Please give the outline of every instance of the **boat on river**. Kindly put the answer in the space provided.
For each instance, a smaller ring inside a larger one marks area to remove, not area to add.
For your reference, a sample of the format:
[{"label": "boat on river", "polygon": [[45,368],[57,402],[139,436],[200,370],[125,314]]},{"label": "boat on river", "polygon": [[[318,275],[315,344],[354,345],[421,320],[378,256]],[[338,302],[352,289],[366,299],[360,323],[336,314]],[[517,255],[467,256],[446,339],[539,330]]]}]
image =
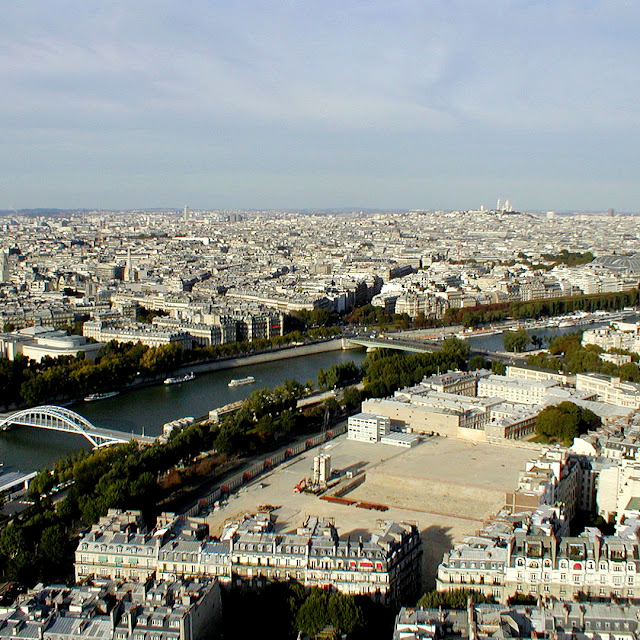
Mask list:
[{"label": "boat on river", "polygon": [[86,402],[93,402],[110,398],[117,396],[121,393],[117,391],[111,391],[113,392],[95,393],[91,394],[85,397],[84,400]]},{"label": "boat on river", "polygon": [[237,387],[255,383],[255,378],[252,376],[248,376],[240,379],[233,379],[228,383],[228,387]]},{"label": "boat on river", "polygon": [[174,377],[169,377],[164,380],[164,384],[167,385],[177,384],[190,381],[195,379],[195,372],[190,372],[182,376]]}]

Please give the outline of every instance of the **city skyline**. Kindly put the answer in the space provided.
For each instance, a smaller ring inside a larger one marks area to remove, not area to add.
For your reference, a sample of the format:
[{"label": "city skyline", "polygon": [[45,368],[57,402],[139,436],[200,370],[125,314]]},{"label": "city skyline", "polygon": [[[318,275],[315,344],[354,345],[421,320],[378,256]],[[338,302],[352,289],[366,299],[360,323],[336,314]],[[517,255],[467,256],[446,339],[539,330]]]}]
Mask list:
[{"label": "city skyline", "polygon": [[7,98],[0,106],[0,135],[3,139],[1,208],[149,208],[188,202],[193,208],[272,209],[358,207],[392,209],[463,209],[494,206],[497,197],[510,198],[520,210],[640,210],[640,190],[633,175],[639,140],[638,96],[635,86],[640,49],[634,30],[640,9],[630,2],[552,2],[430,5],[418,2],[277,3],[244,2],[234,7],[195,2],[188,5],[67,3],[63,8],[38,1],[7,7],[1,28],[0,79]]}]

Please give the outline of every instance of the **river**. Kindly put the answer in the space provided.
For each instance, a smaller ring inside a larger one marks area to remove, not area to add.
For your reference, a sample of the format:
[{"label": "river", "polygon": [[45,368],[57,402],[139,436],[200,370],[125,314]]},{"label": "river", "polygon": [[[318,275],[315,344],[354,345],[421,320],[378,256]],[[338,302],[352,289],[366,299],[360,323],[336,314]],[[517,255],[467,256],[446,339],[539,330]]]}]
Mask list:
[{"label": "river", "polygon": [[[125,392],[116,397],[92,403],[77,403],[70,408],[85,417],[97,427],[116,429],[134,434],[159,435],[164,423],[187,416],[199,417],[207,414],[210,410],[244,398],[257,389],[277,386],[287,379],[293,378],[303,383],[310,379],[316,384],[318,370],[351,360],[360,366],[365,356],[365,350],[353,349],[345,351],[339,350],[261,364],[213,372],[197,376],[195,380],[187,383],[169,386],[161,384]],[[26,427],[20,427],[0,434],[0,460],[3,464],[2,471],[18,470],[27,472],[50,466],[57,460],[81,448],[90,449],[88,441],[81,436]],[[233,388],[227,386],[230,379],[250,376],[257,378],[255,384]]]},{"label": "river", "polygon": [[[203,374],[190,382],[173,386],[159,385],[128,391],[116,397],[93,403],[79,403],[71,407],[98,427],[112,428],[134,434],[159,435],[164,423],[187,416],[201,417],[212,409],[245,398],[257,388],[274,387],[290,377],[304,383],[310,379],[315,383],[319,369],[351,360],[360,365],[366,356],[364,350],[336,351],[323,353]],[[0,460],[3,464],[2,471],[18,469],[27,472],[50,466],[58,459],[80,448],[91,448],[88,442],[81,436],[21,427],[8,432],[0,433]],[[469,343],[478,349],[503,351],[503,335],[499,334],[470,338]],[[532,329],[527,333],[546,338],[604,325],[609,321],[577,327]],[[231,378],[241,378],[251,375],[256,378],[256,384],[232,388],[226,386]],[[638,316],[627,319],[631,322],[638,322]]]},{"label": "river", "polygon": [[[548,339],[563,335],[609,325],[611,321],[610,319],[604,319],[600,322],[596,322],[589,324],[566,327],[553,327],[528,329],[527,332],[530,337],[537,336],[544,339],[543,347],[548,346]],[[475,348],[490,351],[504,351],[503,338],[504,333],[498,334],[474,337],[468,339],[470,345]],[[623,321],[633,323],[640,322],[640,315],[633,314],[626,317]],[[529,345],[528,350],[534,350],[533,346]]]}]

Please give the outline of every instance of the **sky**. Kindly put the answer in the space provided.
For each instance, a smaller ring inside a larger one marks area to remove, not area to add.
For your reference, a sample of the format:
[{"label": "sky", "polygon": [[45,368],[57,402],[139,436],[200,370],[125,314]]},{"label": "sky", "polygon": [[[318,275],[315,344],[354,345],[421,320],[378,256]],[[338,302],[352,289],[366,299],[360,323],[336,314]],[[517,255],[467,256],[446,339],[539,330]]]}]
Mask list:
[{"label": "sky", "polygon": [[159,207],[292,209],[345,207],[412,209],[491,207],[507,198],[520,210],[605,210],[640,211],[640,36],[640,3],[636,0],[108,0],[23,0],[3,3],[0,25],[0,209],[43,207],[76,208],[144,208]]}]

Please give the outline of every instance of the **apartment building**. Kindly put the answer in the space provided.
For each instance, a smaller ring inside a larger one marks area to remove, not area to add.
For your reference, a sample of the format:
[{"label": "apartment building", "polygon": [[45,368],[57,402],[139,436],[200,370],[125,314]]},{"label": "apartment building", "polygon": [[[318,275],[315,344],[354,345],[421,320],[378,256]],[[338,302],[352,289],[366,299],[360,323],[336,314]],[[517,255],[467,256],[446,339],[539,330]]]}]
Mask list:
[{"label": "apartment building", "polygon": [[558,372],[553,372],[546,370],[533,367],[518,365],[506,365],[506,377],[514,379],[521,379],[533,381],[554,381],[560,385],[566,386],[575,384],[575,376]]},{"label": "apartment building", "polygon": [[581,342],[583,346],[591,344],[596,345],[607,351],[611,349],[620,349],[637,353],[640,349],[640,323],[635,323],[613,322],[611,326],[595,328],[583,331]]},{"label": "apartment building", "polygon": [[99,342],[108,342],[112,340],[122,343],[131,342],[135,343],[139,342],[150,347],[156,347],[171,344],[177,344],[186,350],[191,349],[193,344],[193,339],[187,332],[179,329],[171,330],[165,330],[158,328],[152,329],[148,325],[138,324],[133,324],[126,326],[120,326],[115,323],[110,323],[100,320],[94,320],[83,323],[83,336],[93,338]]},{"label": "apartment building", "polygon": [[220,582],[237,586],[261,586],[270,581],[294,579],[309,587],[334,588],[344,593],[367,595],[383,603],[395,605],[416,594],[420,584],[420,567],[421,545],[419,532],[415,524],[380,521],[368,539],[340,540],[333,521],[308,516],[302,526],[292,533],[276,533],[273,518],[266,514],[246,517],[227,529],[220,540],[208,537],[205,527],[180,519],[161,519],[158,527],[150,534],[143,528],[140,512],[111,510],[108,515],[81,538],[75,553],[75,574],[77,582],[93,576],[144,581],[153,576],[167,580],[182,578],[217,578]]},{"label": "apartment building", "polygon": [[542,534],[525,530],[514,530],[510,536],[479,545],[467,540],[446,555],[438,570],[437,589],[448,590],[463,587],[478,590],[503,602],[518,594],[569,600],[580,598],[601,599],[621,599],[633,602],[640,600],[640,521],[633,520],[620,527],[614,536],[604,536],[598,529],[588,528],[579,536],[560,536],[553,532]]},{"label": "apartment building", "polygon": [[523,378],[515,379],[504,376],[492,375],[481,378],[478,382],[478,396],[487,397],[499,397],[510,402],[515,402],[520,404],[535,405],[542,404],[550,388],[557,386],[558,382],[554,380],[532,380]]},{"label": "apartment building", "polygon": [[506,403],[500,397],[474,397],[434,391],[420,386],[397,392],[393,398],[377,399],[368,399],[362,403],[362,412],[387,416],[391,419],[391,428],[397,430],[410,430],[417,433],[427,433],[431,432],[446,436],[479,441],[483,441],[488,438],[511,439],[528,435],[533,431],[537,411],[532,411],[530,406],[522,404]]},{"label": "apartment building", "polygon": [[187,580],[137,583],[106,580],[95,580],[73,587],[40,585],[19,598],[15,604],[0,610],[0,640],[15,640],[21,638],[48,640],[207,640],[220,635],[221,601],[219,582],[212,580],[195,582]]},{"label": "apartment building", "polygon": [[576,375],[576,390],[588,392],[596,395],[598,400],[605,403],[632,409],[640,409],[640,384],[622,381],[619,377],[615,377],[594,373],[582,373]]},{"label": "apartment building", "polygon": [[566,640],[577,637],[586,640],[598,640],[606,637],[618,640],[636,640],[640,624],[640,607],[609,602],[562,602],[544,601],[537,606],[531,605],[469,604],[466,610],[453,610],[410,608],[402,608],[396,618],[393,640],[419,640],[456,637],[472,640],[486,640],[490,638],[513,638],[534,640],[543,637]]},{"label": "apartment building", "polygon": [[423,379],[421,383],[412,389],[412,393],[421,394],[421,389],[430,390],[442,393],[447,393],[472,397],[478,395],[477,390],[479,380],[490,375],[490,371],[483,369],[467,372],[461,371],[450,371],[444,374],[430,376]]}]

